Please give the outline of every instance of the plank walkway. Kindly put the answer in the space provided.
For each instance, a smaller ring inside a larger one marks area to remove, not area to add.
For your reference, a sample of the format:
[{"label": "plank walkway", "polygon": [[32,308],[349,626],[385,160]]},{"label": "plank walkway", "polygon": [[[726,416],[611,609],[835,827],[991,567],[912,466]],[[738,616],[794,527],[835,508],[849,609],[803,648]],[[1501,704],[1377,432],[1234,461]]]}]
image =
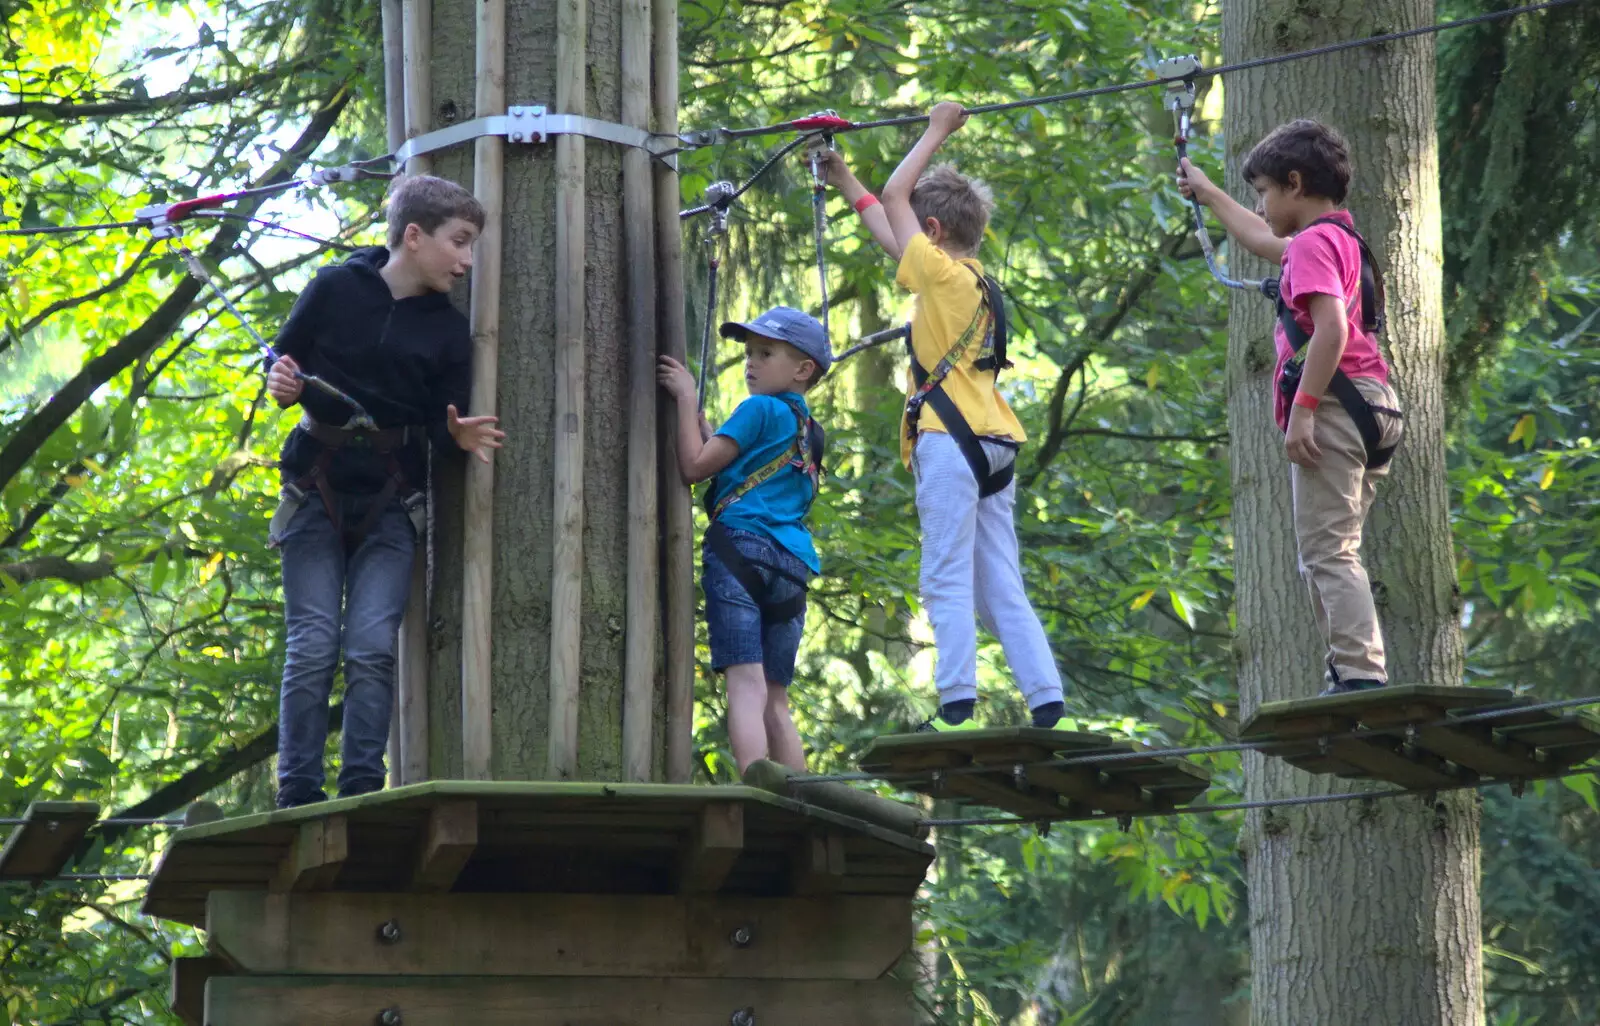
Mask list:
[{"label": "plank walkway", "polygon": [[[1241,740],[1308,772],[1358,779],[1375,779],[1409,788],[1453,787],[1491,780],[1519,782],[1565,775],[1600,754],[1600,720],[1591,714],[1546,710],[1519,712],[1492,719],[1463,719],[1492,710],[1503,710],[1538,704],[1502,689],[1408,685],[1336,696],[1264,704],[1241,728]],[[1357,730],[1371,733],[1361,737],[1338,737]]]},{"label": "plank walkway", "polygon": [[1178,758],[1154,756],[1090,765],[1051,767],[1036,765],[1079,755],[1137,751],[1135,746],[1104,735],[1025,727],[894,735],[878,738],[859,761],[864,772],[911,776],[897,783],[933,797],[1000,809],[1025,818],[1043,821],[1082,819],[1101,814],[1128,815],[1168,811],[1194,800],[1210,786],[1207,772]]}]

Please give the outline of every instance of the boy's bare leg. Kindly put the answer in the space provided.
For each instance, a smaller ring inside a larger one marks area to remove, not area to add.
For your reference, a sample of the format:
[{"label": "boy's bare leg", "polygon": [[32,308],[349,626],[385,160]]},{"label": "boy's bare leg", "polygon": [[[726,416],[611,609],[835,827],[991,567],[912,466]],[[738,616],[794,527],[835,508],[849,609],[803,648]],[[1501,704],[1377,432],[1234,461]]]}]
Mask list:
[{"label": "boy's bare leg", "polygon": [[766,724],[767,687],[764,668],[760,663],[743,663],[728,667],[726,671],[728,714],[728,731],[735,761],[741,774],[754,761],[768,757],[768,732]]},{"label": "boy's bare leg", "polygon": [[766,689],[765,724],[766,738],[770,753],[770,758],[798,772],[805,772],[805,760],[803,746],[789,708],[787,688],[769,681]]}]

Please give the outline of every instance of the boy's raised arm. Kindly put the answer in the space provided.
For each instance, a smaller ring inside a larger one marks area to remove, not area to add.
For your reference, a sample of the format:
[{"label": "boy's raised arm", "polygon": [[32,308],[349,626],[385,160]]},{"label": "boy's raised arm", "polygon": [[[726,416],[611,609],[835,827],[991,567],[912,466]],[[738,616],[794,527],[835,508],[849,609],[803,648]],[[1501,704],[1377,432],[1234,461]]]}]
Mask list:
[{"label": "boy's raised arm", "polygon": [[929,115],[929,124],[923,135],[900,163],[884,187],[881,198],[892,234],[902,251],[923,229],[911,205],[912,191],[934,155],[946,139],[963,125],[968,117],[960,103],[945,101],[933,107]]},{"label": "boy's raised arm", "polygon": [[1185,157],[1180,163],[1179,176],[1179,191],[1187,198],[1191,197],[1214,212],[1230,235],[1246,249],[1276,266],[1281,264],[1288,241],[1276,236],[1263,218],[1236,201]]},{"label": "boy's raised arm", "polygon": [[857,211],[875,242],[897,261],[901,258],[902,248],[891,229],[883,206],[857,178],[844,159],[843,155],[836,151],[825,151],[823,158],[826,165],[828,180]]}]

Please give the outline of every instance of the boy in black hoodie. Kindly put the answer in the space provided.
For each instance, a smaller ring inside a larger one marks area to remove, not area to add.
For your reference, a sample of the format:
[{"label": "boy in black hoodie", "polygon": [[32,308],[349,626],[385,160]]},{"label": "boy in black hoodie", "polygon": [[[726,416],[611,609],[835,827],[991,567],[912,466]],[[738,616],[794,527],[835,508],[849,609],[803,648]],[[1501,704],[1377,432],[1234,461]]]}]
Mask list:
[{"label": "boy in black hoodie", "polygon": [[[391,716],[397,631],[408,600],[414,549],[420,533],[427,443],[462,449],[487,462],[503,437],[493,417],[460,417],[470,394],[471,344],[467,319],[451,305],[446,293],[471,267],[473,245],[484,224],[484,210],[468,190],[441,178],[416,176],[397,180],[388,207],[388,246],[360,250],[343,264],[322,268],[302,293],[279,335],[267,387],[280,406],[302,405],[302,417],[280,452],[284,495],[269,532],[269,544],[282,550],[287,645],[281,695],[277,806],[286,808],[325,800],[323,761],[330,694],[343,640],[345,687],[340,794],[345,797],[381,790],[385,779],[384,758]],[[325,381],[361,407],[307,384],[302,375]]]}]

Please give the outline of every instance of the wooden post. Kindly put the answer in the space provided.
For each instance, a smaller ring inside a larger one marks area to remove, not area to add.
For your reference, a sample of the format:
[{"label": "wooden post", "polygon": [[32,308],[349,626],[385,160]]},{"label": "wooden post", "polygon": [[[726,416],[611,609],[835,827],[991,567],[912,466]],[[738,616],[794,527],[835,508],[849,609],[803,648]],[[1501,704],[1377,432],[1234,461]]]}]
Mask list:
[{"label": "wooden post", "polygon": [[[664,577],[661,595],[665,625],[665,775],[669,782],[687,783],[691,776],[695,669],[694,638],[693,522],[690,491],[679,476],[672,419],[677,413],[671,404],[662,404],[659,417],[662,441],[660,467]],[[688,354],[682,258],[682,229],[679,222],[679,180],[674,165],[657,162],[655,169],[656,203],[656,230],[660,352],[684,362]],[[655,131],[668,135],[678,132],[678,105],[677,0],[653,0],[654,100]]]},{"label": "wooden post", "polygon": [[[554,506],[554,547],[552,573],[549,733],[546,774],[552,779],[570,779],[576,776],[583,585],[585,357],[585,138],[578,135],[560,135],[555,142],[556,188]],[[581,115],[585,112],[586,0],[558,0],[557,21],[555,112]]]},{"label": "wooden post", "polygon": [[[657,433],[655,231],[652,175],[649,155],[636,148],[623,152],[623,199],[627,294],[627,340],[631,393],[628,440],[628,559],[626,643],[622,718],[624,780],[645,781],[652,779],[655,714],[656,640],[659,629],[659,529],[656,473]],[[651,0],[622,0],[621,83],[622,123],[647,129],[650,115]]]},{"label": "wooden post", "polygon": [[[391,720],[389,782],[392,787],[421,781],[427,777],[427,662],[428,606],[427,584],[428,548],[432,541],[431,534],[423,538],[414,557],[409,600],[399,632],[395,705]],[[391,153],[397,151],[407,138],[407,99],[404,36],[405,8],[402,0],[383,0],[381,8],[384,54],[387,147]],[[431,472],[423,486],[432,493]]]},{"label": "wooden post", "polygon": [[[402,28],[404,59],[403,69],[405,108],[405,138],[412,139],[429,131],[431,111],[432,0],[403,0],[403,23]],[[431,156],[424,155],[412,158],[404,170],[409,174],[427,173],[432,167]]]},{"label": "wooden post", "polygon": [[[491,639],[494,465],[474,458],[468,460],[464,501],[462,634],[461,661],[463,774],[467,779],[490,780],[492,759]],[[472,415],[493,415],[496,408],[500,314],[505,139],[499,136],[483,136],[474,143],[474,191],[485,210],[485,226],[477,242],[472,280],[470,310],[473,344]],[[475,109],[480,117],[505,113],[505,0],[480,0],[477,6]]]}]

